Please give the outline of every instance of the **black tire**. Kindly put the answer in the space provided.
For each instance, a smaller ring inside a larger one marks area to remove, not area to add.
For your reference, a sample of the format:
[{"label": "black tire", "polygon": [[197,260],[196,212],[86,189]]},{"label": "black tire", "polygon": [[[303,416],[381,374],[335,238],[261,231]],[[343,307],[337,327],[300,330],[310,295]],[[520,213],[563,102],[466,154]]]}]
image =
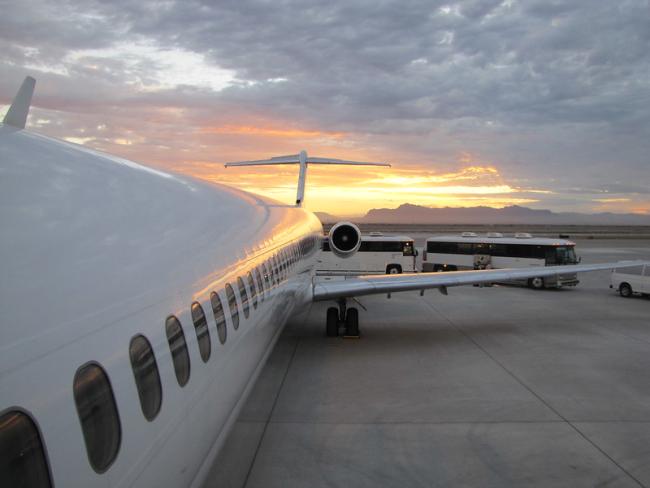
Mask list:
[{"label": "black tire", "polygon": [[545,288],[545,286],[544,279],[540,277],[535,277],[528,280],[528,287],[538,290]]},{"label": "black tire", "polygon": [[345,324],[346,328],[346,332],[345,333],[346,337],[359,337],[359,326],[358,309],[353,307],[347,309]]},{"label": "black tire", "polygon": [[338,309],[333,307],[327,308],[326,325],[326,337],[338,337]]},{"label": "black tire", "polygon": [[633,293],[633,291],[631,287],[628,283],[621,283],[619,287],[619,292],[622,297],[628,298],[632,297]]},{"label": "black tire", "polygon": [[386,269],[386,274],[400,274],[402,273],[402,269],[400,265],[388,265]]}]

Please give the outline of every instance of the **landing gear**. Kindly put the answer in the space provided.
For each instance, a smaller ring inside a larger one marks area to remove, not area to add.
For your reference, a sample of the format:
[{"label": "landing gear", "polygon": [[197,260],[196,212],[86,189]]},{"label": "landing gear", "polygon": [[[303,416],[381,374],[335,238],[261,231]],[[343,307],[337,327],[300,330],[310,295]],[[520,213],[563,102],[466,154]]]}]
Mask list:
[{"label": "landing gear", "polygon": [[335,337],[338,335],[339,321],[339,314],[337,309],[333,307],[327,308],[326,327],[326,337]]},{"label": "landing gear", "polygon": [[353,307],[347,310],[345,322],[345,338],[358,338],[360,334],[359,331],[359,326],[358,309]]},{"label": "landing gear", "polygon": [[359,325],[359,316],[358,309],[354,307],[347,307],[347,299],[340,299],[338,302],[338,309],[334,307],[327,308],[326,323],[326,337],[335,337],[339,335],[339,330],[342,326],[345,328],[344,337],[349,338],[357,338],[360,336]]}]

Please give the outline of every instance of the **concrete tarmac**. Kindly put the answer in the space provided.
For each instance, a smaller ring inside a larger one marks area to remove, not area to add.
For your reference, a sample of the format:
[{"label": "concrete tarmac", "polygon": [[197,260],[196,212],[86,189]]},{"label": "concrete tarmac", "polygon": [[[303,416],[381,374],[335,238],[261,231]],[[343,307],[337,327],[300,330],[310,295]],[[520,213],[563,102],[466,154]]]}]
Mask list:
[{"label": "concrete tarmac", "polygon": [[[315,304],[308,313],[288,325],[211,472],[206,487],[415,487],[450,486],[473,487],[538,486],[543,487],[650,486],[650,298],[624,299],[610,289],[607,271],[580,275],[582,282],[574,289],[536,291],[512,286],[450,288],[448,297],[435,291],[371,297],[359,299],[368,311],[360,309],[361,339],[324,338],[325,304]],[[650,258],[650,241],[578,241],[578,253],[586,263]]]}]

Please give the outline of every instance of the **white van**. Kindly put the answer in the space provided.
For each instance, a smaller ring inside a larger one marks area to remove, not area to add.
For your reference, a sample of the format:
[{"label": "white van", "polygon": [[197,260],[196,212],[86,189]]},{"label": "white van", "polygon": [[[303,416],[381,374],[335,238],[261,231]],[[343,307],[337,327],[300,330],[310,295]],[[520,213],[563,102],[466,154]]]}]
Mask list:
[{"label": "white van", "polygon": [[617,290],[622,297],[630,297],[636,293],[644,295],[650,295],[650,265],[640,265],[638,266],[613,270],[611,274],[610,288]]}]

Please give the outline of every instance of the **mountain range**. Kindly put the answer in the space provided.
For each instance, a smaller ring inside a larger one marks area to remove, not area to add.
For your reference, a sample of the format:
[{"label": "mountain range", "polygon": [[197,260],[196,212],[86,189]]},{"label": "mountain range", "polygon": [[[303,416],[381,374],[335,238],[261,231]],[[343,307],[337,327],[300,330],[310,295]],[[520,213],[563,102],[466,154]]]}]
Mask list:
[{"label": "mountain range", "polygon": [[[406,223],[423,224],[526,224],[561,225],[650,225],[650,215],[644,214],[623,214],[606,212],[591,214],[572,212],[562,212],[558,213],[547,210],[539,210],[515,205],[502,208],[495,208],[482,206],[461,208],[448,207],[434,208],[405,203],[394,209],[383,208],[369,210],[365,216],[354,220],[360,223],[402,224]],[[324,223],[330,223],[342,220],[333,215],[320,212],[315,212]]]}]

